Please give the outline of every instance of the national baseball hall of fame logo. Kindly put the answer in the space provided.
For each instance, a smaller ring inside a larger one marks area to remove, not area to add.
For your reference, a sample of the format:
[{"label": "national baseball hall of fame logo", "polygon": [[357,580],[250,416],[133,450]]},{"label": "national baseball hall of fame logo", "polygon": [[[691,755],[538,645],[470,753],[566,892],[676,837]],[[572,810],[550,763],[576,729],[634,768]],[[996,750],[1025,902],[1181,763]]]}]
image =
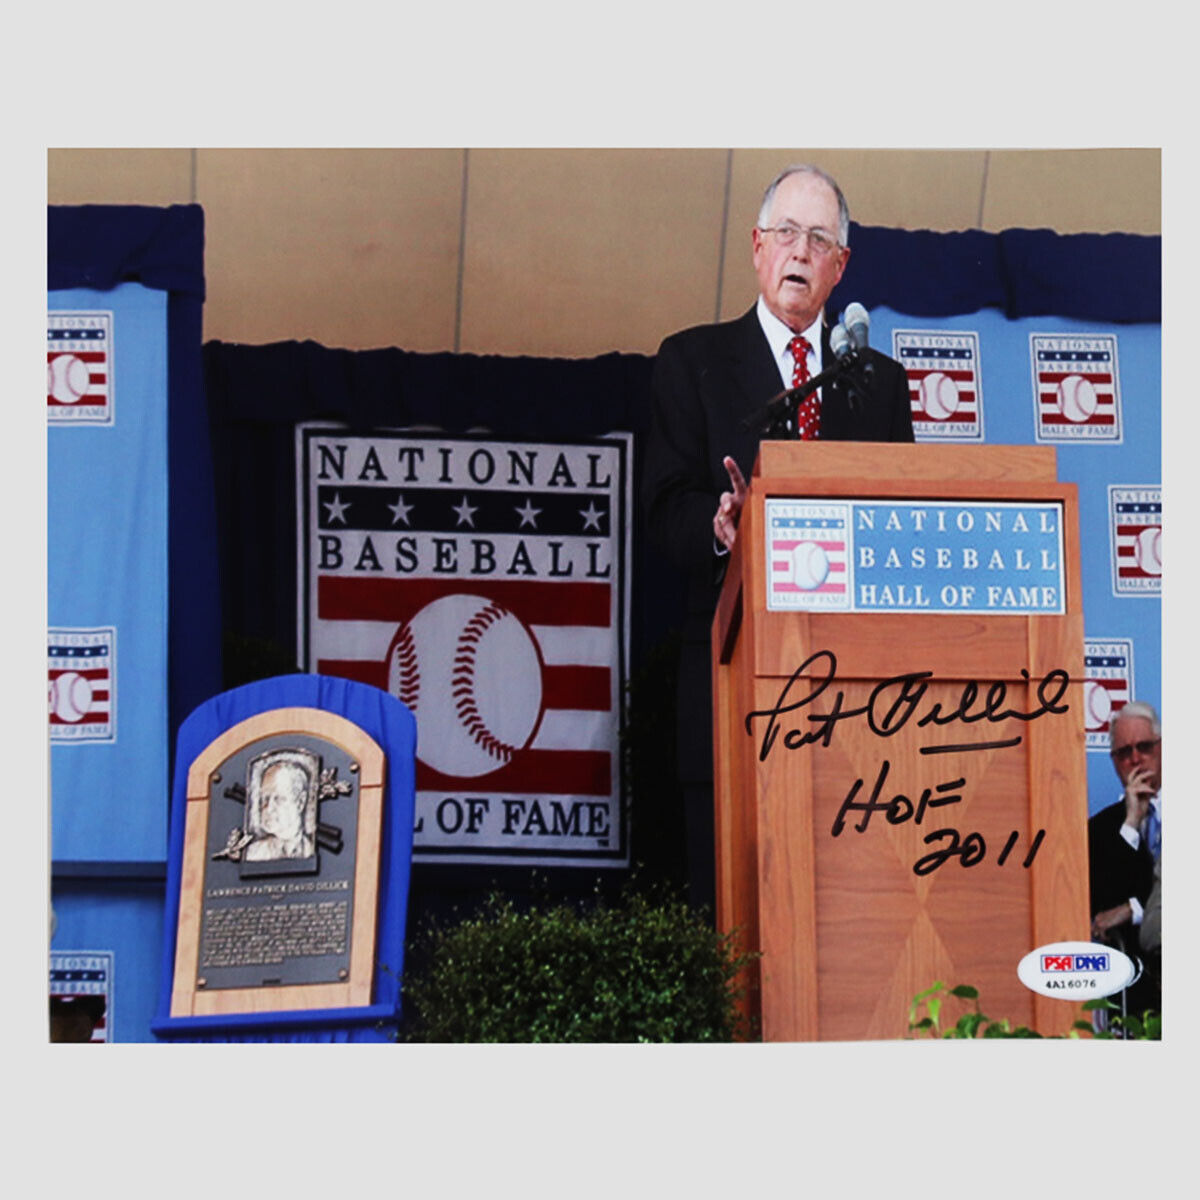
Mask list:
[{"label": "national baseball hall of fame logo", "polygon": [[1122,442],[1122,428],[1116,336],[1111,334],[1061,335],[1030,334],[1030,349],[1033,378],[1036,440],[1040,443],[1065,443],[1083,440]]},{"label": "national baseball hall of fame logo", "polygon": [[1110,485],[1108,489],[1110,545],[1114,594],[1118,596],[1160,596],[1163,564],[1161,487]]},{"label": "national baseball hall of fame logo", "polygon": [[799,609],[845,610],[851,608],[847,539],[850,506],[846,504],[772,499],[767,502],[765,514],[767,527],[767,567],[769,584],[768,607],[784,610]]},{"label": "national baseball hall of fame logo", "polygon": [[114,969],[114,955],[112,951],[79,950],[51,952],[49,958],[49,985],[51,1040],[93,1043],[106,1043],[112,1041],[112,1012]]},{"label": "national baseball hall of fame logo", "polygon": [[1084,718],[1087,750],[1108,753],[1110,724],[1118,712],[1135,695],[1133,641],[1128,638],[1086,639],[1084,645]]},{"label": "national baseball hall of fame logo", "polygon": [[908,379],[914,431],[917,442],[930,441],[981,442],[985,439],[978,336],[976,332],[895,330],[892,335],[893,355],[904,367]]},{"label": "national baseball hall of fame logo", "polygon": [[116,631],[114,627],[97,628],[52,628],[48,630],[48,695],[50,740],[54,743],[112,742],[116,741]]},{"label": "national baseball hall of fame logo", "polygon": [[631,438],[620,433],[573,445],[346,432],[309,424],[297,431],[299,651],[306,670],[372,683],[404,701],[417,720],[415,862],[620,866],[629,863],[619,748],[628,654],[631,515]]},{"label": "national baseball hall of fame logo", "polygon": [[52,312],[47,313],[48,421],[52,424],[112,425],[114,420],[112,367],[113,313],[106,311],[84,312]]}]

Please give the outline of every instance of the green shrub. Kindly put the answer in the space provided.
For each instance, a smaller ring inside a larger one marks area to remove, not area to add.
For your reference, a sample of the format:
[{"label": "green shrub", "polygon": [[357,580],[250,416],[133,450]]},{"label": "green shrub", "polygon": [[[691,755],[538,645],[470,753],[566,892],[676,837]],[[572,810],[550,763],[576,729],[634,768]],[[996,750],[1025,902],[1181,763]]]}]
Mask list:
[{"label": "green shrub", "polygon": [[432,1042],[695,1042],[732,1040],[736,1026],[734,978],[747,959],[735,955],[730,939],[704,925],[683,902],[629,892],[614,906],[598,904],[583,912],[561,903],[518,912],[510,902],[493,896],[479,915],[450,927],[429,930],[426,965],[405,982],[405,992],[414,1023],[409,1040]]},{"label": "green shrub", "polygon": [[[927,1035],[936,1038],[1040,1038],[1042,1035],[1025,1026],[1013,1027],[1007,1019],[993,1020],[981,1012],[978,1002],[979,990],[969,985],[960,985],[950,988],[938,980],[929,988],[917,994],[912,1001],[909,1014],[909,1030],[911,1036]],[[964,1014],[951,1026],[943,1030],[940,1023],[943,997],[976,1000],[974,1011]],[[917,1018],[921,1007],[926,1008],[925,1016]]]},{"label": "green shrub", "polygon": [[1085,1021],[1077,1022],[1075,1028],[1091,1032],[1094,1038],[1107,1040],[1133,1040],[1162,1041],[1162,1014],[1153,1010],[1145,1010],[1140,1016],[1133,1013],[1122,1015],[1118,1005],[1110,999],[1105,998],[1086,1002],[1082,1006],[1085,1011],[1104,1010],[1109,1013],[1108,1028],[1094,1033],[1090,1023]]},{"label": "green shrub", "polygon": [[[982,1013],[978,1004],[979,991],[968,984],[949,988],[938,980],[929,988],[917,994],[910,1005],[908,1031],[913,1038],[925,1035],[935,1038],[1042,1038],[1041,1034],[1025,1026],[1012,1026],[1006,1018],[995,1020]],[[1077,1020],[1067,1038],[1078,1038],[1081,1031],[1098,1039],[1161,1040],[1162,1032],[1161,1014],[1147,1011],[1140,1017],[1130,1014],[1122,1017],[1116,1004],[1109,999],[1095,999],[1081,1005],[1085,1011],[1103,1009],[1110,1012],[1109,1029],[1097,1033],[1088,1020]],[[975,1000],[974,1012],[963,1013],[953,1025],[943,1029],[941,1025],[941,1010],[944,997]],[[923,1007],[925,1016],[917,1016]]]}]

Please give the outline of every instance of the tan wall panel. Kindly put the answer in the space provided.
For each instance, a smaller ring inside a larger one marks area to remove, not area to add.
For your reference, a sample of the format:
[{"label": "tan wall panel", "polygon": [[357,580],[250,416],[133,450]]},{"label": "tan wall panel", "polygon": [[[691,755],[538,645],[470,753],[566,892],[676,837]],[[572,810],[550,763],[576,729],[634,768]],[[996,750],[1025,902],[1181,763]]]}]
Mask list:
[{"label": "tan wall panel", "polygon": [[192,200],[192,151],[188,149],[49,149],[47,157],[47,185],[48,203],[55,205],[103,204],[134,204],[160,206],[188,203]]},{"label": "tan wall panel", "polygon": [[756,222],[763,191],[772,178],[784,167],[794,162],[815,161],[798,152],[784,150],[771,151],[736,149],[733,154],[730,173],[728,229],[726,239],[720,317],[724,320],[739,316],[756,300],[757,282],[752,263],[752,230]]},{"label": "tan wall panel", "polygon": [[860,224],[895,228],[954,231],[976,227],[985,179],[986,151],[978,150],[899,149],[895,150],[841,150],[828,152],[820,161],[837,178],[847,197],[853,219]]},{"label": "tan wall panel", "polygon": [[476,150],[470,154],[461,347],[462,351],[583,357],[615,350],[653,353],[662,337],[681,326],[713,320],[719,267],[727,153],[722,150]]},{"label": "tan wall panel", "polygon": [[[1064,231],[1160,233],[1161,157],[1159,150],[852,150],[806,149],[387,150],[126,149],[50,149],[47,181],[50,204],[200,202],[206,214],[205,338],[247,343],[310,339],[328,346],[363,348],[394,345],[429,352],[457,348],[478,353],[584,356],[612,351],[653,352],[663,335],[690,324],[738,315],[754,301],[756,285],[750,259],[750,234],[763,187],[782,165],[813,160],[840,178],[856,220],[871,225],[948,230],[978,227],[982,202],[984,228],[1049,227]],[[468,165],[466,226],[460,315],[459,273],[464,156]]]},{"label": "tan wall panel", "polygon": [[995,151],[991,152],[982,228],[994,232],[1009,228],[1050,228],[1062,233],[1118,231],[1154,235],[1161,234],[1161,152],[1157,149],[1127,150],[1099,149],[1095,150],[1049,150]]},{"label": "tan wall panel", "polygon": [[311,339],[329,347],[365,348],[395,345],[418,351],[445,351],[453,346],[461,202],[462,150],[268,150],[212,149],[198,152],[197,197],[206,212],[206,275],[205,338],[247,343]]}]

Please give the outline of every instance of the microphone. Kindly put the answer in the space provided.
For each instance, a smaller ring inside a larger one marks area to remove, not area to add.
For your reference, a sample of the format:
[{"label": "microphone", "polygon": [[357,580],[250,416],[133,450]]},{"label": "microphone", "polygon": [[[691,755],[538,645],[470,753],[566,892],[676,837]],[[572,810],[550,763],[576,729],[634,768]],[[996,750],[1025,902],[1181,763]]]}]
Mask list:
[{"label": "microphone", "polygon": [[870,322],[866,310],[861,304],[853,303],[844,312],[844,324],[840,322],[830,331],[830,344],[835,361],[805,383],[778,393],[763,408],[747,417],[740,424],[741,430],[766,429],[768,438],[784,439],[794,436],[794,418],[799,402],[825,384],[836,386],[845,383],[849,390],[848,403],[853,414],[857,408],[857,390],[852,370],[861,369],[865,375],[871,375],[872,365],[861,350],[867,348],[867,330]]},{"label": "microphone", "polygon": [[830,333],[830,344],[836,359],[843,362],[851,351],[850,336],[843,324],[839,322]]},{"label": "microphone", "polygon": [[869,378],[873,371],[873,365],[865,353],[869,348],[869,334],[870,317],[864,306],[857,302],[853,302],[847,306],[843,315],[843,319],[855,358],[861,358],[864,375]]},{"label": "microphone", "polygon": [[847,306],[843,318],[851,343],[856,350],[862,350],[867,348],[869,344],[868,334],[870,321],[867,311],[859,302],[853,302]]},{"label": "microphone", "polygon": [[782,391],[775,396],[760,410],[743,419],[739,426],[743,430],[767,428],[769,438],[784,439],[795,436],[791,425],[800,401],[826,384],[831,384],[845,373],[852,360],[850,357],[843,357],[802,384]]}]

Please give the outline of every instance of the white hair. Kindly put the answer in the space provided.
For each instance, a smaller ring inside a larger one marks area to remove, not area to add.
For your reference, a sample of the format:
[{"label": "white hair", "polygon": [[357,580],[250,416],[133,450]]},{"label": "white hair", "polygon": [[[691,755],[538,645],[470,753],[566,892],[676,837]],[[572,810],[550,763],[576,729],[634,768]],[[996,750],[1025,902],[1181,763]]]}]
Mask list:
[{"label": "white hair", "polygon": [[1131,701],[1122,707],[1110,723],[1110,746],[1112,745],[1118,722],[1127,718],[1144,718],[1150,723],[1152,732],[1155,738],[1161,737],[1161,725],[1159,717],[1154,707],[1147,702],[1137,701]]},{"label": "white hair", "polygon": [[773,179],[764,192],[757,220],[758,227],[763,228],[770,217],[770,211],[775,192],[783,180],[794,174],[809,174],[821,180],[829,186],[836,197],[838,208],[838,237],[841,245],[848,246],[850,216],[847,201],[835,179],[821,168],[811,164],[794,164],[785,168]]}]

